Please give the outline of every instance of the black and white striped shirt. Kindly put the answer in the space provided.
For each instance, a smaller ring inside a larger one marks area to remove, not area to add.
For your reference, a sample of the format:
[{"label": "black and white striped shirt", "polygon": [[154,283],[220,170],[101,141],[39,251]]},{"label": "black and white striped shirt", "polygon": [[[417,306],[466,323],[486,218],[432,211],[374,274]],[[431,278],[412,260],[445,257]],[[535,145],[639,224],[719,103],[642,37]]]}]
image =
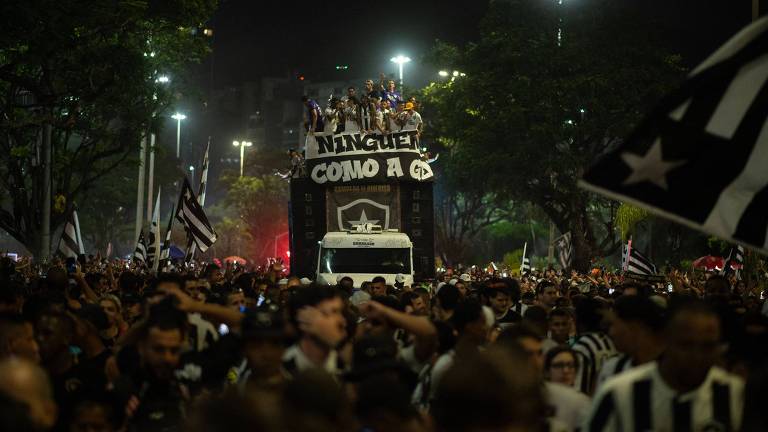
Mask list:
[{"label": "black and white striped shirt", "polygon": [[634,364],[631,357],[626,354],[620,354],[606,360],[600,370],[596,386],[596,391],[609,379],[621,373],[634,367]]},{"label": "black and white striped shirt", "polygon": [[615,346],[609,336],[602,332],[587,332],[577,337],[572,347],[577,354],[578,358],[578,369],[576,377],[575,387],[584,393],[590,395],[592,394],[596,384],[599,372],[607,359],[617,354]]},{"label": "black and white striped shirt", "polygon": [[743,404],[743,393],[744,385],[741,379],[717,367],[712,367],[702,385],[688,393],[680,394],[666,384],[659,373],[657,362],[652,362],[634,368],[608,380],[597,393],[587,420],[582,430],[587,431],[615,431],[620,430],[625,432],[642,431],[736,431],[740,427]]}]

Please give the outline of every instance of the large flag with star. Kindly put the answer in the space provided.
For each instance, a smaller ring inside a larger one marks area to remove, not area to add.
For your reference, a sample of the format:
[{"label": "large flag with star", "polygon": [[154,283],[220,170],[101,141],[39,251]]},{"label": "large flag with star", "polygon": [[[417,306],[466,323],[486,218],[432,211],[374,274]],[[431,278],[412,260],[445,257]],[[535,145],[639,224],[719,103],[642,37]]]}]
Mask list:
[{"label": "large flag with star", "polygon": [[584,175],[580,185],[585,188],[610,197],[631,203],[678,222],[725,239],[751,246],[768,253],[768,94],[768,17],[755,22],[740,32],[691,72],[687,80],[654,111],[619,148],[606,156]]}]

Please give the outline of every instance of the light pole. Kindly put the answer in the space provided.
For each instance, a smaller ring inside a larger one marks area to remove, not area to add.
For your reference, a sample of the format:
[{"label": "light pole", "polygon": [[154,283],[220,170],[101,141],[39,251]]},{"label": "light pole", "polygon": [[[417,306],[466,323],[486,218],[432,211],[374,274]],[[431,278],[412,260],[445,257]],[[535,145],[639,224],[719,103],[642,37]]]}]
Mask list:
[{"label": "light pole", "polygon": [[399,68],[399,73],[400,89],[402,92],[403,80],[403,66],[406,62],[407,63],[411,61],[410,57],[399,55],[398,56],[391,58],[390,61],[395,63],[398,64]]},{"label": "light pole", "polygon": [[176,156],[178,160],[180,157],[180,135],[181,121],[187,118],[187,116],[181,113],[176,112],[172,117],[173,119],[177,120],[177,135]]},{"label": "light pole", "polygon": [[194,184],[194,173],[195,169],[194,166],[190,165],[188,169],[189,169],[190,173],[190,177],[191,177],[190,181],[193,186]]},{"label": "light pole", "polygon": [[240,177],[243,177],[244,169],[244,155],[245,147],[249,147],[252,146],[252,142],[248,141],[233,141],[233,146],[238,147],[240,147]]}]

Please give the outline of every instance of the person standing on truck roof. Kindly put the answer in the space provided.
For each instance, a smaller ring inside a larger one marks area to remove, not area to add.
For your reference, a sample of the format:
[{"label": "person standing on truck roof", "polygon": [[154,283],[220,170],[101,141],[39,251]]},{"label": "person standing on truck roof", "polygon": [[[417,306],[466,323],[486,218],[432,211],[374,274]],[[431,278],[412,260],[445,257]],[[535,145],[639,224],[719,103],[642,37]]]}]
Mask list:
[{"label": "person standing on truck roof", "polygon": [[396,108],[398,103],[403,101],[401,93],[397,91],[395,81],[392,79],[388,80],[385,88],[385,84],[386,76],[382,73],[380,76],[380,83],[381,95],[382,99],[389,101],[391,108],[394,109]]},{"label": "person standing on truck roof", "polygon": [[308,135],[312,135],[316,132],[323,132],[324,128],[324,124],[321,107],[319,105],[315,100],[311,99],[304,95],[301,99],[303,104],[307,107],[307,122],[305,122],[305,128],[307,129]]}]

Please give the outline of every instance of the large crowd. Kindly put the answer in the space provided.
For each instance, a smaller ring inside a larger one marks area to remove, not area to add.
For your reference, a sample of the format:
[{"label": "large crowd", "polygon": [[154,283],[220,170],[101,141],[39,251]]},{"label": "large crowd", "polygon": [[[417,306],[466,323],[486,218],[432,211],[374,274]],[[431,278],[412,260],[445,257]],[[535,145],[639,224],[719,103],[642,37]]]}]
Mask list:
[{"label": "large crowd", "polygon": [[90,258],[71,266],[62,263],[43,268],[25,260],[0,259],[0,430],[5,431],[494,431],[646,431],[768,431],[768,419],[761,407],[768,382],[768,325],[762,294],[755,286],[715,274],[687,275],[672,271],[668,283],[648,284],[601,271],[584,274],[547,269],[516,278],[479,271],[455,272],[413,286],[389,285],[380,276],[356,288],[346,276],[330,287],[287,274],[279,263],[255,270],[236,265],[197,264],[174,273],[152,274],[120,261]]}]

